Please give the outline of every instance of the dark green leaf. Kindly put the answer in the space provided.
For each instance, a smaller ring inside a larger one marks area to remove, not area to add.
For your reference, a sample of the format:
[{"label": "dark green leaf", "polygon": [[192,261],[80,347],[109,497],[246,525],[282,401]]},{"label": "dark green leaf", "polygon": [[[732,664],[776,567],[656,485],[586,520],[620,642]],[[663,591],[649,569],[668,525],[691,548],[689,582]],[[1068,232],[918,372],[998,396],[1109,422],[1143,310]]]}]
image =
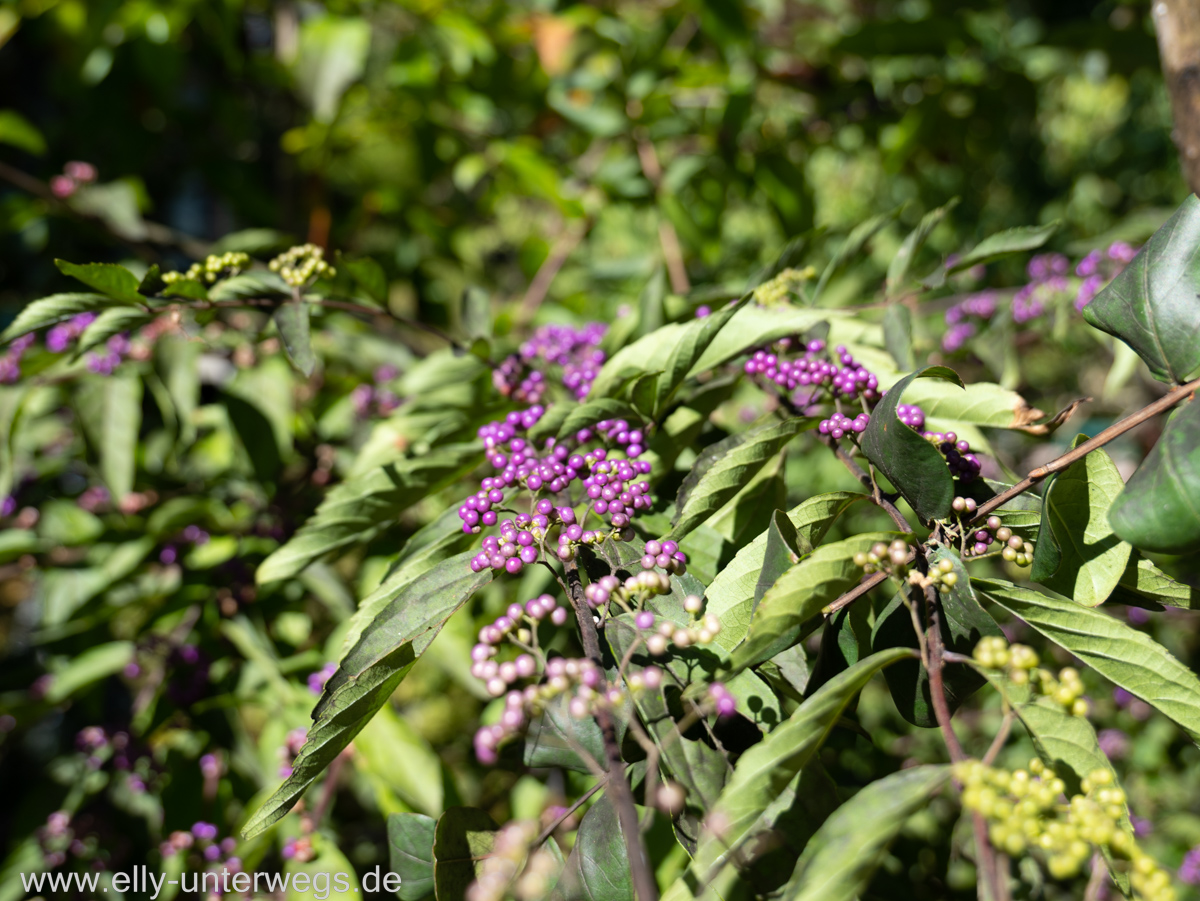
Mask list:
[{"label": "dark green leaf", "polygon": [[800,432],[813,426],[817,420],[804,417],[795,417],[781,422],[769,423],[738,434],[736,441],[724,447],[719,457],[700,457],[692,472],[702,469],[701,475],[693,481],[686,480],[680,490],[672,535],[677,540],[719,510],[743,488],[765,464]]},{"label": "dark green leaf", "polygon": [[491,855],[495,842],[495,834],[499,827],[486,812],[476,808],[452,807],[439,818],[436,826],[433,847],[433,874],[437,901],[465,901],[466,891],[476,878],[478,863]]},{"label": "dark green leaf", "polygon": [[754,592],[754,598],[757,605],[770,587],[792,566],[800,562],[801,558],[810,555],[813,549],[806,539],[801,536],[787,514],[780,510],[775,510],[771,518],[771,523],[766,532],[767,539],[762,562],[762,567]]},{"label": "dark green leaf", "polygon": [[72,277],[105,295],[128,304],[137,304],[145,302],[145,298],[138,292],[139,280],[132,272],[119,265],[106,263],[74,264],[57,258],[54,263],[62,273]]},{"label": "dark green leaf", "polygon": [[550,897],[555,901],[635,901],[635,897],[625,839],[614,807],[606,791],[590,808],[581,821],[574,845],[555,890]]},{"label": "dark green leaf", "polygon": [[[947,558],[952,561],[958,580],[951,592],[938,595],[941,607],[940,630],[942,641],[947,650],[970,655],[983,636],[1003,636],[1003,632],[990,615],[982,608],[971,587],[968,574],[955,553],[940,546],[931,557],[932,564]],[[919,646],[906,596],[916,607],[923,631],[928,629],[927,605],[923,590],[905,586],[878,615],[872,637],[872,647],[876,652],[893,647],[915,648]],[[901,715],[914,725],[931,728],[937,725],[932,705],[927,672],[919,660],[903,661],[885,673],[893,699]],[[943,667],[943,679],[948,706],[952,712],[986,681],[967,664],[953,663]]]},{"label": "dark green leaf", "polygon": [[142,382],[135,372],[123,366],[108,378],[84,379],[79,384],[76,396],[76,408],[88,439],[99,458],[99,471],[115,500],[120,501],[133,489],[136,465],[136,455],[142,416]]},{"label": "dark green leaf", "polygon": [[[838,611],[827,620],[822,633],[820,649],[810,677],[803,684],[803,690],[810,693],[872,652],[872,632],[869,620],[870,610],[868,603],[862,602],[852,604]],[[771,662],[778,662],[783,655],[777,655]],[[798,646],[791,649],[792,652],[799,650]]]},{"label": "dark green leaf", "polygon": [[126,307],[130,304],[100,294],[80,293],[66,293],[53,295],[36,300],[23,307],[12,323],[0,335],[0,342],[6,343],[24,334],[51,326],[85,312],[102,310],[114,307]]},{"label": "dark green leaf", "polygon": [[[907,235],[888,268],[886,280],[886,290],[888,295],[894,295],[906,280],[914,259],[924,243],[945,217],[960,202],[957,196],[943,206],[933,210],[923,216],[917,227]],[[903,364],[896,358],[902,369],[913,369],[915,364]]]},{"label": "dark green leaf", "polygon": [[884,861],[889,846],[900,832],[909,817],[928,806],[930,800],[948,781],[951,772],[947,766],[919,766],[903,770],[873,782],[831,814],[807,845],[791,881],[781,894],[793,901],[854,901],[865,891],[873,875]]},{"label": "dark green leaf", "polygon": [[911,313],[907,307],[902,304],[892,304],[886,311],[883,324],[885,346],[901,371],[912,371],[916,366],[913,348],[912,321]]},{"label": "dark green leaf", "polygon": [[1068,600],[1047,595],[999,580],[974,580],[975,587],[987,597],[1081,660],[1111,681],[1144,700],[1183,727],[1195,741],[1200,741],[1200,680],[1192,671],[1146,634],[1132,628],[1109,615],[1101,608],[1084,608]]},{"label": "dark green leaf", "polygon": [[954,482],[942,453],[916,431],[899,420],[895,412],[909,383],[918,378],[939,378],[962,385],[957,373],[945,367],[933,366],[912,373],[891,387],[874,409],[867,427],[860,437],[860,446],[867,457],[905,498],[924,523],[949,516],[954,495]]},{"label": "dark green leaf", "polygon": [[725,306],[708,316],[691,322],[684,328],[662,371],[658,376],[653,408],[655,418],[660,417],[696,363],[735,314],[750,302],[750,294],[736,302]]},{"label": "dark green leaf", "polygon": [[987,237],[974,248],[961,256],[951,266],[947,267],[947,274],[957,273],[981,264],[986,264],[1011,254],[1031,251],[1042,247],[1058,229],[1060,223],[1056,221],[1044,226],[1031,226],[1019,227],[1000,232]]},{"label": "dark green leaf", "polygon": [[1126,592],[1131,593],[1142,599],[1159,604],[1186,609],[1200,609],[1200,594],[1192,585],[1174,580],[1152,562],[1134,550],[1112,598],[1125,600],[1121,596]]},{"label": "dark green leaf", "polygon": [[[1043,502],[1043,517],[1030,578],[1085,606],[1094,607],[1104,602],[1117,586],[1128,563],[1132,547],[1115,536],[1109,522],[1109,509],[1124,486],[1120,473],[1106,451],[1102,448],[1092,452],[1057,475],[1047,489]],[[1076,447],[1085,436],[1081,435],[1076,441]]]},{"label": "dark green leaf", "polygon": [[1107,519],[1118,536],[1139,549],[1167,553],[1185,553],[1200,547],[1200,404],[1192,399],[1171,418],[1155,446],[1113,502]]},{"label": "dark green leaf", "polygon": [[1082,310],[1087,322],[1125,342],[1145,361],[1156,379],[1181,385],[1200,367],[1200,199],[1191,194],[1171,218],[1150,238],[1131,263]]},{"label": "dark green leaf", "polygon": [[400,877],[401,884],[397,894],[401,901],[420,901],[433,893],[434,886],[433,871],[433,849],[436,819],[417,813],[391,813],[386,820],[390,850],[390,869]]},{"label": "dark green leaf", "polygon": [[85,329],[78,342],[76,349],[77,356],[105,342],[114,335],[135,330],[153,319],[153,315],[135,307],[121,306],[107,309],[100,313],[94,322]]},{"label": "dark green leaf", "polygon": [[523,761],[528,767],[539,768],[559,767],[583,773],[594,774],[597,769],[603,770],[605,760],[603,736],[595,718],[578,719],[570,715],[566,699],[560,699],[545,704],[544,711],[530,722],[523,746]]},{"label": "dark green leaf", "polygon": [[310,322],[310,309],[306,302],[301,300],[286,302],[277,307],[272,316],[289,359],[295,368],[306,377],[311,375],[316,365],[316,358],[311,347]]}]

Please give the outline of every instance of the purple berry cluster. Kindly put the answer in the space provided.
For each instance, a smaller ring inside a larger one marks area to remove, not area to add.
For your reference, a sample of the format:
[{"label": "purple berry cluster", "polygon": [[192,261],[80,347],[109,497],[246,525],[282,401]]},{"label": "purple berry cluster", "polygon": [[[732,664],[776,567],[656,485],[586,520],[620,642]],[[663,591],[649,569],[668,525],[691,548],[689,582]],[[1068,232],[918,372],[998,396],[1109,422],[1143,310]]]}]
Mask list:
[{"label": "purple berry cluster", "polygon": [[[857,362],[844,346],[837,346],[831,354],[826,354],[826,343],[819,339],[806,342],[785,338],[768,347],[755,350],[744,365],[744,371],[757,381],[767,383],[789,395],[801,388],[806,389],[802,403],[806,405],[815,402],[823,391],[828,391],[832,398],[862,398],[868,402],[879,400],[878,378]],[[802,356],[789,358],[788,354],[794,343],[803,349]]]},{"label": "purple berry cluster", "polygon": [[21,377],[20,363],[24,354],[33,343],[36,335],[29,333],[13,340],[6,351],[0,355],[0,384],[10,384],[15,382]]},{"label": "purple berry cluster", "polygon": [[181,545],[200,546],[207,544],[211,537],[209,533],[194,523],[185,527],[179,535],[170,543],[163,547],[159,554],[159,561],[165,566],[173,564],[179,559]]},{"label": "purple berry cluster", "polygon": [[130,355],[132,348],[128,333],[120,333],[109,338],[102,349],[88,354],[86,363],[87,367],[92,373],[105,376],[111,375],[125,358]]},{"label": "purple berry cluster", "polygon": [[237,847],[237,840],[232,837],[219,838],[219,831],[216,825],[199,820],[189,831],[179,830],[172,832],[167,841],[161,843],[160,850],[164,858],[171,857],[178,853],[197,852],[205,863],[229,870],[230,874],[242,872],[242,861],[233,854]]},{"label": "purple berry cluster", "polygon": [[65,165],[62,173],[51,177],[49,184],[51,190],[55,197],[64,200],[72,195],[81,187],[96,181],[98,174],[96,167],[91,163],[84,161],[69,161]]},{"label": "purple berry cluster", "polygon": [[89,770],[100,770],[109,764],[114,772],[126,773],[126,787],[135,794],[145,793],[147,784],[157,780],[158,773],[149,755],[136,751],[128,733],[120,730],[111,733],[99,726],[88,726],[77,733],[75,741],[76,748],[86,755],[85,764]]},{"label": "purple berry cluster", "polygon": [[1027,275],[1031,280],[1014,295],[1012,303],[1012,316],[1015,323],[1022,324],[1043,315],[1048,304],[1060,295],[1066,295],[1070,290],[1070,282],[1067,276],[1070,270],[1069,260],[1062,254],[1052,253],[1035,255],[1030,261],[1027,267]]},{"label": "purple berry cluster", "polygon": [[[1003,524],[999,516],[993,515],[988,517],[983,526],[976,528],[965,535],[963,557],[977,557],[988,553],[994,542],[1002,545],[1001,555],[1004,560],[1023,567],[1031,564],[1034,547]],[[978,507],[973,498],[956,497],[952,502],[952,509],[957,513],[970,517]]]},{"label": "purple berry cluster", "polygon": [[538,328],[530,339],[522,344],[518,354],[509,356],[493,373],[493,383],[500,393],[521,403],[540,404],[549,384],[543,366],[553,365],[561,368],[561,382],[578,400],[585,397],[607,357],[598,346],[606,331],[605,324],[592,322],[579,329],[564,325],[546,325]]},{"label": "purple berry cluster", "polygon": [[896,411],[897,417],[901,422],[918,431],[924,431],[925,415],[922,409],[916,405],[898,404]]},{"label": "purple berry cluster", "polygon": [[870,417],[865,411],[852,418],[839,412],[834,412],[830,418],[822,420],[818,426],[819,434],[828,435],[837,440],[849,435],[859,434],[866,430]]},{"label": "purple berry cluster", "polygon": [[1138,250],[1125,242],[1114,242],[1105,251],[1092,250],[1076,265],[1075,274],[1083,280],[1078,288],[1075,301],[1075,309],[1080,312],[1099,292],[1104,285],[1122,271],[1136,256]]},{"label": "purple berry cluster", "polygon": [[979,322],[987,322],[995,315],[998,305],[996,293],[987,289],[969,296],[949,308],[945,314],[945,321],[948,327],[942,339],[943,351],[954,352],[961,348],[965,342],[977,332]]},{"label": "purple berry cluster", "polygon": [[297,728],[289,731],[285,739],[284,745],[277,750],[281,759],[279,771],[280,778],[286,779],[292,775],[294,763],[307,739],[307,728]]},{"label": "purple berry cluster", "polygon": [[[638,457],[644,450],[645,434],[644,430],[632,427],[625,419],[603,420],[595,424],[595,430],[599,435],[622,450],[628,458]],[[576,440],[583,444],[592,437],[590,430],[585,429],[576,434]]]},{"label": "purple berry cluster", "polygon": [[977,456],[971,452],[970,444],[964,439],[959,439],[956,433],[952,431],[943,433],[926,431],[921,435],[935,445],[945,458],[952,475],[962,482],[971,481],[980,474],[981,464]]},{"label": "purple berry cluster", "polygon": [[400,398],[386,386],[398,376],[399,372],[394,366],[384,365],[376,369],[373,376],[373,384],[360,384],[351,391],[350,398],[357,419],[366,419],[373,415],[385,417],[400,406]]},{"label": "purple berry cluster", "polygon": [[310,674],[307,678],[307,685],[310,692],[315,695],[319,695],[323,692],[325,685],[337,670],[338,666],[337,662],[327,662],[322,668]]},{"label": "purple berry cluster", "polygon": [[709,686],[708,693],[713,702],[717,714],[722,717],[728,717],[736,713],[737,707],[736,700],[723,683],[715,682]]},{"label": "purple berry cluster", "polygon": [[659,541],[650,539],[644,546],[644,553],[641,559],[641,565],[646,571],[657,567],[675,575],[684,575],[686,571],[687,557],[685,553],[679,550],[677,542],[670,540]]}]

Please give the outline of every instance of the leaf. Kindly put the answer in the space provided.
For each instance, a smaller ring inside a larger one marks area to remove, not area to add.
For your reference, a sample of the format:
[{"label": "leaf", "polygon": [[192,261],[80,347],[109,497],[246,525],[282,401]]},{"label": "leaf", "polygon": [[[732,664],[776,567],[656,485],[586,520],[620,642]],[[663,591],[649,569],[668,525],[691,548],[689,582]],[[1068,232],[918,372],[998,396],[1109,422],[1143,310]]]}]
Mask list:
[{"label": "leaf", "polygon": [[656,390],[652,411],[656,420],[664,412],[680,386],[691,372],[693,367],[713,342],[716,337],[737,313],[749,303],[751,295],[747,294],[735,303],[727,305],[707,317],[693,320],[683,330],[662,371],[657,377]]},{"label": "leaf", "polygon": [[863,253],[872,238],[895,220],[901,211],[899,207],[891,212],[877,215],[857,225],[840,245],[823,271],[812,293],[812,304],[818,300],[831,278],[852,261]]},{"label": "leaf", "polygon": [[110,338],[118,334],[135,330],[153,319],[153,315],[135,307],[119,306],[104,310],[84,331],[80,337],[75,350],[76,357],[93,348],[104,343]]},{"label": "leaf", "polygon": [[756,605],[777,580],[793,565],[799,563],[801,558],[812,553],[812,547],[799,533],[787,514],[777,509],[771,516],[771,523],[766,532],[767,539],[763,559],[762,568],[753,593]]},{"label": "leaf", "polygon": [[1139,597],[1159,604],[1186,609],[1200,609],[1200,598],[1196,589],[1191,585],[1172,579],[1151,561],[1143,557],[1135,549],[1119,581],[1117,590],[1113,596],[1114,600],[1124,592],[1131,592]]},{"label": "leaf", "polygon": [[376,469],[333,488],[314,514],[290,541],[270,555],[260,566],[256,575],[258,582],[263,583],[293,576],[314,560],[329,552],[357,542],[365,542],[380,529],[390,524],[412,504],[462,477],[480,462],[483,454],[478,444],[458,444],[439,447],[420,457],[404,459]]},{"label": "leaf", "polygon": [[995,260],[1014,253],[1027,252],[1040,248],[1052,237],[1059,227],[1060,222],[1056,221],[1044,226],[1028,226],[1009,229],[992,235],[986,238],[970,251],[965,253],[951,266],[947,267],[946,274],[954,274]]},{"label": "leaf", "polygon": [[55,672],[45,695],[46,702],[53,705],[63,702],[88,685],[121,671],[134,658],[135,646],[132,641],[116,641],[102,644],[86,649],[72,659],[66,667]]},{"label": "leaf", "polygon": [[367,298],[382,308],[386,309],[388,300],[388,281],[382,266],[375,260],[369,257],[354,259],[343,257],[339,260],[338,266],[349,273]]},{"label": "leaf", "polygon": [[39,130],[24,117],[14,110],[10,109],[2,109],[0,113],[0,142],[14,146],[32,155],[43,155],[46,151],[46,144],[45,139]]},{"label": "leaf", "polygon": [[907,307],[901,304],[892,304],[886,311],[883,324],[883,329],[885,346],[901,371],[910,371],[916,368],[915,356],[913,350],[912,319],[911,313]]},{"label": "leaf", "polygon": [[944,458],[936,448],[916,431],[899,420],[896,410],[909,384],[919,378],[937,378],[963,385],[955,371],[945,367],[931,366],[914,372],[890,387],[875,408],[867,427],[860,437],[860,446],[867,457],[905,498],[924,523],[949,516],[954,493],[954,482]]},{"label": "leaf", "polygon": [[154,541],[149,536],[115,545],[104,545],[100,565],[83,568],[54,567],[42,575],[42,595],[43,599],[42,626],[49,627],[63,624],[84,604],[134,572],[154,546]]},{"label": "leaf", "polygon": [[631,428],[642,428],[641,418],[633,407],[626,403],[612,398],[603,398],[593,401],[588,401],[578,406],[571,408],[555,434],[558,439],[562,440],[586,428],[590,428],[600,421],[623,419],[629,421]]},{"label": "leaf", "polygon": [[277,307],[272,316],[289,359],[295,368],[306,377],[311,375],[316,365],[316,359],[311,346],[310,323],[310,309],[306,302],[300,300],[286,302]]},{"label": "leaf", "polygon": [[805,625],[820,616],[822,608],[856,585],[863,576],[862,568],[853,563],[854,555],[868,550],[874,542],[890,540],[892,533],[873,532],[859,534],[849,539],[818,547],[810,555],[788,570],[766,591],[754,612],[745,640],[735,648],[731,656],[730,668],[735,672],[769,659],[802,639]]},{"label": "leaf", "polygon": [[122,368],[110,376],[80,380],[76,395],[76,408],[85,432],[99,459],[99,470],[114,499],[119,502],[133,489],[136,466],[136,455],[142,416],[142,383],[138,375],[127,368]]},{"label": "leaf", "polygon": [[1185,553],[1200,547],[1200,403],[1192,399],[1171,418],[1155,446],[1113,502],[1108,514],[1108,520],[1117,535],[1139,549],[1167,553]]},{"label": "leaf", "polygon": [[113,299],[100,294],[80,293],[65,293],[52,295],[29,303],[19,312],[14,320],[0,335],[0,342],[6,343],[19,336],[51,326],[85,312],[103,310],[107,308],[129,306],[126,302]]},{"label": "leaf", "polygon": [[355,645],[344,655],[335,674],[328,680],[313,714],[315,722],[293,765],[293,772],[248,821],[242,833],[249,839],[264,831],[286,814],[310,785],[347,746],[390,697],[419,657],[424,653],[450,617],[478,590],[492,579],[491,571],[474,574],[469,568],[470,552],[448,559],[413,582],[368,625]]},{"label": "leaf", "polygon": [[1125,342],[1142,358],[1157,379],[1180,385],[1200,367],[1200,199],[1190,194],[1168,221],[1159,228],[1133,259],[1082,311],[1087,322]]},{"label": "leaf", "polygon": [[791,881],[780,893],[791,901],[853,901],[865,892],[872,876],[884,861],[888,848],[910,817],[928,805],[930,800],[947,782],[950,774],[948,766],[911,767],[872,782],[850,800],[833,812],[807,845]]},{"label": "leaf", "polygon": [[476,878],[478,863],[491,855],[495,842],[495,834],[499,827],[486,812],[476,808],[452,807],[439,818],[436,826],[433,847],[433,874],[437,901],[465,901],[466,891]]},{"label": "leaf", "polygon": [[689,868],[664,896],[664,901],[678,901],[698,895],[713,873],[726,864],[738,860],[738,850],[761,824],[763,814],[782,794],[823,743],[848,703],[879,670],[911,655],[908,649],[895,649],[867,658],[837,676],[803,702],[785,722],[741,756],[729,781],[709,815],[708,821],[721,823],[720,833],[705,831]]},{"label": "leaf", "polygon": [[147,300],[138,292],[139,280],[132,272],[122,266],[106,263],[75,264],[56,258],[55,265],[64,274],[72,277],[107,296],[127,304],[142,304]]},{"label": "leaf", "polygon": [[524,740],[522,758],[526,766],[536,768],[548,768],[559,767],[581,773],[593,774],[596,768],[604,769],[605,756],[603,734],[594,718],[578,719],[570,715],[565,698],[545,703],[542,713],[531,721]]},{"label": "leaf", "polygon": [[1068,600],[1050,596],[999,580],[973,580],[974,586],[987,597],[1081,660],[1111,681],[1145,701],[1184,728],[1195,741],[1200,741],[1200,679],[1185,665],[1147,635],[1117,620],[1100,609],[1081,607]]},{"label": "leaf", "polygon": [[575,842],[554,892],[549,896],[554,901],[636,901],[625,840],[615,809],[606,791],[589,809],[581,821]]},{"label": "leaf", "polygon": [[418,901],[431,895],[434,889],[433,864],[433,848],[436,822],[434,818],[416,813],[391,813],[387,819],[387,828],[390,851],[390,869],[400,877],[401,884],[397,894],[401,901]]},{"label": "leaf", "polygon": [[45,502],[41,508],[37,529],[39,536],[56,546],[67,547],[95,543],[103,534],[106,528],[100,518],[78,506],[76,502],[64,499],[54,499]]},{"label": "leaf", "polygon": [[248,228],[228,233],[214,242],[210,249],[210,253],[220,255],[230,252],[239,252],[255,255],[265,254],[297,243],[291,235],[269,228]]},{"label": "leaf", "polygon": [[711,464],[692,485],[686,479],[680,491],[671,537],[678,540],[722,507],[743,488],[765,464],[800,432],[815,425],[815,418],[795,417],[781,422],[769,423],[738,434],[736,442],[725,448],[719,459],[703,461]]},{"label": "leaf", "polygon": [[826,309],[799,308],[790,306],[761,307],[751,304],[742,307],[716,337],[693,366],[689,376],[693,377],[713,369],[752,349],[779,339],[805,333],[819,324],[846,317],[847,313]]},{"label": "leaf", "polygon": [[1024,429],[1046,414],[1032,407],[1018,394],[994,383],[976,382],[963,386],[939,380],[915,381],[904,393],[906,403],[919,405],[928,419],[949,420],[956,423],[1011,429]]},{"label": "leaf", "polygon": [[493,334],[493,327],[491,299],[486,291],[478,287],[470,287],[464,290],[462,297],[461,317],[463,330],[470,339],[490,339]]},{"label": "leaf", "polygon": [[[318,854],[310,860],[302,861],[294,857],[284,862],[284,869],[290,883],[283,897],[283,901],[306,901],[317,894],[325,895],[324,901],[357,901],[363,896],[356,871],[331,837],[322,835],[312,843]],[[319,888],[324,883],[325,889]],[[309,881],[304,881],[306,875]]]},{"label": "leaf", "polygon": [[[890,296],[895,294],[897,290],[906,280],[914,259],[925,242],[950,211],[958,205],[960,199],[955,197],[946,204],[925,214],[916,226],[905,238],[895,256],[889,265],[886,278],[886,293]],[[903,364],[896,358],[902,369],[914,369],[913,363]]]},{"label": "leaf", "polygon": [[441,814],[443,807],[443,775],[440,760],[428,743],[407,720],[401,717],[388,705],[384,705],[355,738],[355,748],[360,765],[394,791],[401,800],[421,812],[433,815]]},{"label": "leaf", "polygon": [[317,122],[327,125],[335,119],[343,93],[363,74],[370,44],[371,26],[365,19],[324,13],[304,19],[299,38],[299,54],[294,65],[296,83],[299,94],[309,105]]},{"label": "leaf", "polygon": [[[1035,553],[1030,578],[1085,606],[1094,607],[1104,602],[1118,585],[1133,549],[1115,535],[1109,523],[1109,508],[1125,486],[1119,472],[1106,451],[1101,448],[1090,453],[1054,477],[1043,498],[1043,518]],[[1076,447],[1085,436],[1081,436],[1075,441]]]},{"label": "leaf", "polygon": [[[968,573],[956,553],[940,546],[931,557],[931,565],[947,558],[952,561],[958,581],[950,592],[940,595],[940,633],[945,649],[969,656],[982,637],[1004,634],[991,616],[982,608],[970,584]],[[923,590],[904,586],[877,617],[872,636],[872,647],[876,652],[893,647],[917,648],[919,644],[906,595],[916,607],[923,631],[929,628],[926,599]],[[884,674],[897,709],[909,723],[930,729],[938,724],[932,706],[928,673],[919,660],[901,662]],[[948,707],[953,712],[986,681],[969,664],[951,663],[943,668],[943,680]]]},{"label": "leaf", "polygon": [[222,301],[239,300],[247,298],[267,298],[277,296],[291,296],[292,290],[277,272],[259,270],[237,274],[217,282],[208,292],[208,296],[214,301]]},{"label": "leaf", "polygon": [[[757,600],[758,581],[766,563],[768,532],[764,532],[741,549],[729,563],[720,569],[706,591],[706,611],[719,616],[724,624],[723,631],[717,635],[716,643],[729,650],[745,635]],[[867,495],[851,492],[832,492],[807,499],[787,513],[788,520],[796,528],[797,538],[812,546],[820,544],[831,525],[853,503],[867,499]]]}]

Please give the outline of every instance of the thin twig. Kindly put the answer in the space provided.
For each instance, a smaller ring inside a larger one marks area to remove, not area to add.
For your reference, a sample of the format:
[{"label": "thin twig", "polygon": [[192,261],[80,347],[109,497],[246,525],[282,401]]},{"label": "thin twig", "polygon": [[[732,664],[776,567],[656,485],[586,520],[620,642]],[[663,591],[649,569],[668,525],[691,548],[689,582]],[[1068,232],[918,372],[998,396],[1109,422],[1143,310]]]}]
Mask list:
[{"label": "thin twig", "polygon": [[913,527],[895,505],[892,498],[879,492],[876,484],[869,474],[859,466],[852,456],[831,437],[827,436],[825,441],[837,458],[848,470],[857,479],[871,492],[871,500],[883,509],[891,518],[900,531],[910,533],[914,532]]},{"label": "thin twig", "polygon": [[607,775],[599,780],[568,808],[551,822],[534,841],[531,846],[531,850],[540,846],[573,814],[596,793],[607,785]]},{"label": "thin twig", "polygon": [[1189,396],[1200,386],[1200,378],[1172,390],[1159,399],[1102,431],[1094,437],[1052,461],[1031,471],[1022,481],[977,507],[976,513],[971,523],[984,519],[991,513],[1049,476],[1065,469],[1088,454],[1157,415],[1167,410]]},{"label": "thin twig", "polygon": [[999,730],[983,759],[983,763],[989,766],[993,763],[1006,742],[1012,727],[1015,715],[1011,708],[1006,711]]},{"label": "thin twig", "polygon": [[821,613],[827,616],[839,611],[887,580],[889,576],[887,571],[881,570],[867,577],[856,586],[822,609]]},{"label": "thin twig", "polygon": [[[621,830],[624,836],[637,901],[658,901],[657,884],[640,837],[640,826],[633,796],[624,768],[611,711],[602,706],[596,709],[596,719],[602,733],[607,760],[610,796],[616,809]],[[599,666],[603,666],[603,657],[592,612],[584,597],[577,562],[569,561],[565,565],[570,598],[580,630],[584,653]]]},{"label": "thin twig", "polygon": [[1103,857],[1099,852],[1095,852],[1092,857],[1091,864],[1091,873],[1085,890],[1084,901],[1100,901],[1108,880],[1108,869]]},{"label": "thin twig", "polygon": [[[686,294],[690,289],[690,282],[683,259],[683,254],[676,230],[670,220],[660,210],[658,227],[660,242],[667,268],[672,291],[677,294]],[[655,188],[656,192],[661,194],[663,173],[653,142],[644,134],[640,134],[637,139],[637,151],[643,173]]]},{"label": "thin twig", "polygon": [[526,291],[515,319],[515,329],[520,330],[529,324],[547,295],[553,281],[571,254],[587,234],[592,224],[590,217],[573,223],[563,231],[550,253],[540,266]]}]

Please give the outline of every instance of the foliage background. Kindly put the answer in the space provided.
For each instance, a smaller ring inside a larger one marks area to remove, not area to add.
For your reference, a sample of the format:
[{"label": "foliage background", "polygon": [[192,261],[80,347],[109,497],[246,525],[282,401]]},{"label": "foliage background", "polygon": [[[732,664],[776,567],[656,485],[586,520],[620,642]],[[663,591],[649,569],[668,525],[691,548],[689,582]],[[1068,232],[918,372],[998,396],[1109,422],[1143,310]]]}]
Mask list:
[{"label": "foliage background", "polygon": [[[155,223],[207,243],[240,229],[265,229],[379,261],[386,273],[389,309],[462,334],[464,288],[488,291],[499,341],[535,321],[619,321],[661,274],[660,222],[677,234],[694,300],[737,292],[794,237],[807,233],[819,258],[865,217],[904,208],[873,244],[872,258],[836,285],[842,301],[866,300],[904,235],[923,215],[956,195],[962,200],[932,236],[924,268],[1001,228],[1062,220],[1056,248],[1076,254],[1119,237],[1140,243],[1187,193],[1178,169],[1147,3],[782,0],[579,4],[474,2],[285,3],[28,0],[0,4],[0,83],[10,85],[0,123],[0,304],[10,317],[32,298],[67,289],[54,258],[185,268],[192,245],[162,239]],[[227,832],[243,806],[274,783],[275,756],[286,729],[308,719],[303,677],[335,655],[348,607],[374,585],[417,520],[401,523],[344,564],[256,599],[242,622],[205,603],[194,636],[219,670],[208,706],[153,715],[157,760],[169,777],[156,815],[116,801],[93,811],[110,839],[140,815],[160,826],[135,828],[125,854],[138,856],[153,834],[228,812]],[[181,585],[147,589],[172,615],[219,590],[239,598],[257,562],[314,508],[325,480],[345,476],[367,431],[350,416],[346,396],[379,364],[405,368],[441,342],[418,332],[383,339],[349,322],[343,339],[323,338],[329,370],[315,397],[293,382],[279,356],[243,371],[230,392],[204,385],[204,406],[282,385],[267,464],[224,446],[218,428],[174,467],[147,441],[139,452],[139,486],[213,499],[213,510],[193,512],[237,557],[193,560]],[[452,795],[507,815],[537,813],[545,791],[509,773],[474,768],[462,732],[481,708],[448,649],[403,684],[378,762],[361,767],[337,810],[340,847],[360,870],[386,857],[381,811],[438,808]],[[115,618],[72,633],[41,634],[27,572],[4,571],[0,700],[20,726],[0,741],[0,778],[15,791],[0,820],[0,847],[12,852],[60,803],[71,771],[67,761],[78,729],[121,718],[128,690],[88,681],[70,706],[28,697],[33,680],[102,637],[121,640],[141,629]],[[1102,699],[1111,724],[1137,736],[1125,760],[1134,807],[1156,823],[1151,849],[1172,866],[1200,839],[1195,749],[1157,716],[1144,721]],[[1109,353],[1073,337],[1027,348],[1019,388],[1047,411],[1085,393],[1101,398],[1080,430],[1093,431],[1150,396],[1139,379],[1106,393]],[[849,783],[892,757],[929,755],[932,743],[906,735],[881,696],[866,695],[862,714],[876,747],[848,741],[832,762]],[[79,438],[39,462],[29,504],[75,499],[95,475]],[[912,876],[912,897],[933,897],[930,879],[954,864],[925,854],[951,818],[937,809],[895,851],[896,867]],[[101,178],[69,209],[40,189],[71,159],[93,162]],[[457,373],[457,390],[427,399],[463,410],[463,435],[489,383],[483,368]],[[1182,659],[1197,663],[1193,614],[1179,613],[1148,627]],[[834,466],[788,476],[789,503],[845,483]],[[442,792],[397,774],[387,755],[400,742],[427,764]],[[142,526],[110,519],[58,543],[126,540]],[[555,251],[569,252],[542,305],[526,305],[530,285]],[[207,337],[230,354],[260,323],[249,317]],[[1017,470],[1043,452],[1024,439],[997,445]],[[217,749],[228,772],[210,792],[196,761]],[[1126,472],[1152,442],[1150,434],[1113,449]],[[994,266],[994,284],[1018,284],[1022,260]],[[421,440],[419,408],[396,431],[407,442]],[[242,238],[266,251],[285,241],[266,231]],[[661,178],[638,155],[648,141],[659,157]],[[953,891],[974,894],[961,873]],[[45,544],[38,567],[56,562]],[[986,369],[972,356],[956,365]]]}]

